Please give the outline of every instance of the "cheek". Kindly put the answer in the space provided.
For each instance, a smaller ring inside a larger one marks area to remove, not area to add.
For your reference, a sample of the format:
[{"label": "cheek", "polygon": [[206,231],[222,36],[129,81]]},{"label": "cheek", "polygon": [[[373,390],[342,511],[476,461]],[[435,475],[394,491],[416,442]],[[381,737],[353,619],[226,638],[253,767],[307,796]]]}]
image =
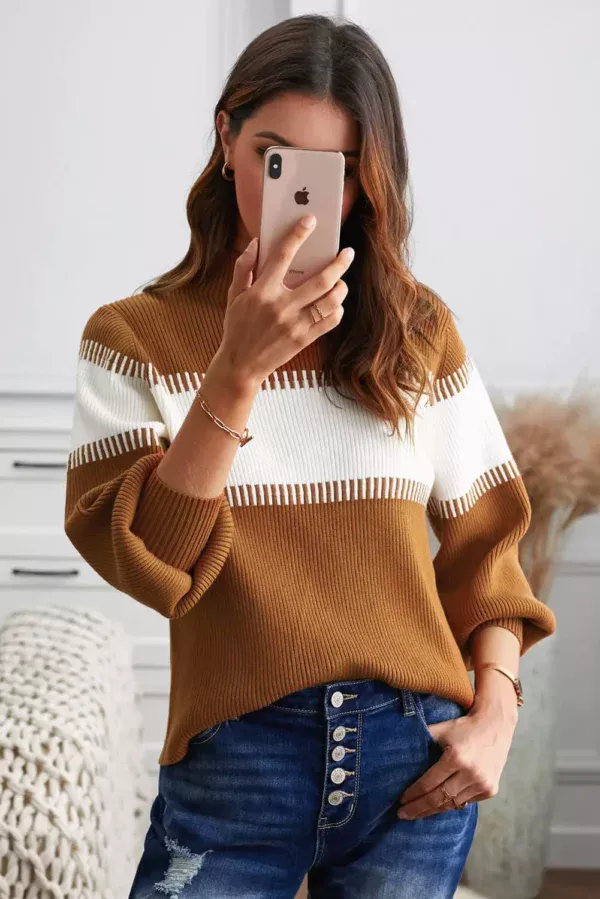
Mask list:
[{"label": "cheek", "polygon": [[342,225],[350,212],[359,194],[359,186],[357,182],[353,181],[350,185],[345,188],[342,206]]},{"label": "cheek", "polygon": [[235,176],[236,198],[240,215],[246,228],[251,236],[258,236],[259,232],[262,191],[262,171],[260,167],[253,167],[244,164],[236,166]]}]

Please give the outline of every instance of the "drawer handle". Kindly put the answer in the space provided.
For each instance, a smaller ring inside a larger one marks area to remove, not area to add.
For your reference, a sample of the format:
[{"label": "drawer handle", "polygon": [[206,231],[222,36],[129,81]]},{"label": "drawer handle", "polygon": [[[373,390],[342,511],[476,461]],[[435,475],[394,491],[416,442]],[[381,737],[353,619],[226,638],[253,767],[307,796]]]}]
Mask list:
[{"label": "drawer handle", "polygon": [[56,462],[42,462],[13,460],[13,468],[43,468],[45,469],[49,468],[53,469],[55,468],[66,469],[66,463]]},{"label": "drawer handle", "polygon": [[68,576],[74,576],[80,574],[79,569],[59,570],[42,570],[18,568],[12,568],[11,574],[19,576],[27,576],[31,575],[38,576],[59,576],[63,577]]}]

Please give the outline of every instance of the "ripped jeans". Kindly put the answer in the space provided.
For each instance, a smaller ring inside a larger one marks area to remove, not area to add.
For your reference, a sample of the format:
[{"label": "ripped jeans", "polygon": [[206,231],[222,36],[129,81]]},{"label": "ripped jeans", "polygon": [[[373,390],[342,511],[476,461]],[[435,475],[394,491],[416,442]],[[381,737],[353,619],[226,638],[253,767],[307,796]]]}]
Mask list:
[{"label": "ripped jeans", "polygon": [[185,756],[177,763],[160,768],[158,793],[152,805],[144,849],[127,899],[294,899],[306,874],[309,898],[314,899],[448,899],[454,896],[473,838],[478,815],[478,802],[409,821],[396,818],[400,794],[441,757],[442,749],[429,730],[428,724],[464,715],[467,711],[455,701],[432,694],[397,689],[381,680],[362,679],[315,685],[293,693],[259,709],[208,727],[192,738]]}]

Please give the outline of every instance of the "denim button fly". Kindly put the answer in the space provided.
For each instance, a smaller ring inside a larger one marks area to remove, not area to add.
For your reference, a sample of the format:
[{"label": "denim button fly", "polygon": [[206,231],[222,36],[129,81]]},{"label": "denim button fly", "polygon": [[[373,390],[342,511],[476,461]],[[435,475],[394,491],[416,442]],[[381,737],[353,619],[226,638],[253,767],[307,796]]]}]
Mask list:
[{"label": "denim button fly", "polygon": [[161,890],[175,896],[178,886],[191,883],[185,895],[259,897],[273,894],[273,876],[278,876],[277,896],[296,896],[303,875],[308,871],[308,891],[315,899],[352,894],[362,898],[392,896],[398,899],[449,899],[454,896],[477,821],[477,802],[410,821],[397,816],[400,795],[441,757],[441,748],[429,734],[428,724],[467,712],[443,697],[427,697],[377,679],[361,678],[312,685],[282,696],[266,706],[206,728],[202,740],[193,740],[183,760],[160,768],[159,792],[153,805],[143,855],[128,899],[147,899]]},{"label": "denim button fly", "polygon": [[337,767],[332,770],[330,775],[331,779],[334,783],[339,784],[344,781],[346,776],[346,772],[343,768]]}]

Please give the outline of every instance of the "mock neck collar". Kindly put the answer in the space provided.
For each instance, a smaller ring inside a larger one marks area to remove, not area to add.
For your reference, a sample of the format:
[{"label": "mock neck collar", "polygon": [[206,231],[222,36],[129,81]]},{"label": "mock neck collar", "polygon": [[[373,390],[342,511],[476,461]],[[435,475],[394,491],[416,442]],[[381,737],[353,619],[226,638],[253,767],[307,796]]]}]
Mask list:
[{"label": "mock neck collar", "polygon": [[220,253],[220,257],[213,267],[211,275],[200,280],[194,280],[188,285],[194,297],[206,299],[217,305],[226,306],[228,290],[232,280],[236,261],[240,254],[235,250],[227,248]]}]

